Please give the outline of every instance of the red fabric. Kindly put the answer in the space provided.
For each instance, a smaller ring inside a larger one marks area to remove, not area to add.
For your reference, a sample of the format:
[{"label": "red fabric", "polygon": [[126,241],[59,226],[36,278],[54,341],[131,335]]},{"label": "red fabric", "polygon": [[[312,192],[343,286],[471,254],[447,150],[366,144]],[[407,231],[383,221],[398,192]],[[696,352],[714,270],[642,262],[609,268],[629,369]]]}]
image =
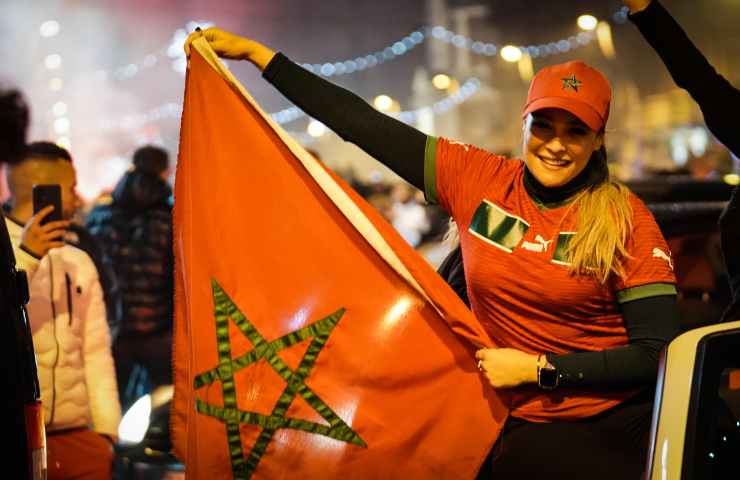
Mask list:
[{"label": "red fabric", "polygon": [[627,242],[627,250],[631,257],[625,262],[626,278],[615,278],[613,282],[613,290],[618,291],[656,282],[676,284],[675,266],[670,249],[652,214],[642,201],[634,195],[630,196],[633,213],[633,227]]},{"label": "red fabric", "polygon": [[728,377],[728,386],[729,390],[740,390],[740,369],[734,369],[729,372]]},{"label": "red fabric", "polygon": [[[194,377],[219,365],[211,281],[216,281],[268,342],[319,320],[342,307],[347,310],[320,352],[304,384],[365,441],[365,447],[298,430],[277,429],[255,468],[242,478],[408,478],[473,478],[497,436],[507,410],[476,368],[473,343],[484,345],[490,342],[478,322],[430,267],[366,203],[341,183],[445,314],[443,319],[391,269],[323,192],[263,118],[197,54],[193,51],[187,78],[174,206],[176,271],[175,380],[172,426],[176,454],[185,462],[189,479],[232,478],[225,423],[195,410],[196,399],[217,406],[225,405],[220,379],[206,388],[194,388]],[[287,383],[263,360],[234,373],[237,410],[270,414]],[[237,458],[247,458],[264,428],[244,423],[239,429]],[[254,345],[236,328],[232,315],[228,324],[232,358],[252,351]],[[319,423],[323,421],[305,398],[297,396],[285,415]],[[277,353],[292,370],[301,362],[308,340]]]},{"label": "red fabric", "polygon": [[[602,285],[594,278],[570,275],[567,265],[556,263],[553,257],[560,233],[575,231],[577,217],[569,206],[541,210],[531,199],[523,186],[523,162],[491,154],[475,147],[439,138],[436,153],[437,197],[441,206],[453,216],[459,227],[469,296],[474,313],[496,344],[535,354],[550,352],[561,354],[576,351],[596,351],[624,345],[628,340],[616,298],[616,290],[658,282],[675,283],[674,275],[667,261],[652,255],[652,248],[669,249],[648,209],[632,195],[634,214],[633,236],[628,240],[628,249],[633,258],[626,262],[627,278]],[[634,392],[610,392],[562,388],[546,394],[533,385],[510,390],[512,415],[531,421],[567,420],[591,416],[619,403]],[[510,252],[470,231],[471,219],[484,201],[490,202],[509,215],[523,220],[530,225],[519,242]]]},{"label": "red fabric", "polygon": [[77,429],[59,433],[47,433],[47,480],[110,480],[112,473],[113,449],[111,443],[99,434],[87,429]]},{"label": "red fabric", "polygon": [[46,444],[44,414],[43,407],[40,401],[24,405],[24,411],[28,445],[31,451],[45,448]]}]

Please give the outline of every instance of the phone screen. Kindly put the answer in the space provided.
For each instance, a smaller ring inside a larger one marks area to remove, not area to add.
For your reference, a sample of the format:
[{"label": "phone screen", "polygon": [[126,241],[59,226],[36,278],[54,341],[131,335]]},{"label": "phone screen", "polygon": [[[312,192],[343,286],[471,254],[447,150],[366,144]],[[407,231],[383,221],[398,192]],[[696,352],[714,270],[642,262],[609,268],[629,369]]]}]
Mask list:
[{"label": "phone screen", "polygon": [[61,189],[60,185],[56,184],[47,184],[45,185],[35,185],[33,188],[33,204],[34,214],[38,213],[42,209],[50,205],[54,206],[54,210],[50,213],[42,220],[41,225],[54,221],[62,220],[62,212]]}]

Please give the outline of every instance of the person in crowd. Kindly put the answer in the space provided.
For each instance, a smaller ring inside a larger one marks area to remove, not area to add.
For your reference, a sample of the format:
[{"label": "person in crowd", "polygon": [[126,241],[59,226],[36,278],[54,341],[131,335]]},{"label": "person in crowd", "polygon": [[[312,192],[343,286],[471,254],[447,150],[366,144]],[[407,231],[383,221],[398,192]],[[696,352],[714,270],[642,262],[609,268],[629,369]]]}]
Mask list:
[{"label": "person in crowd", "polygon": [[[680,26],[657,0],[623,0],[630,12],[629,17],[662,60],[676,84],[687,91],[698,104],[702,112],[708,128],[732,153],[736,157],[740,157],[740,141],[735,114],[740,107],[740,91],[721,75],[714,68],[692,42]],[[720,227],[721,243],[733,298],[722,317],[725,321],[740,320],[740,213],[738,187],[736,187],[727,206],[720,217]]]},{"label": "person in crowd", "polygon": [[480,472],[493,478],[591,478],[597,470],[602,478],[638,478],[644,467],[659,351],[677,334],[675,277],[665,241],[647,207],[624,186],[609,180],[604,137],[612,90],[603,74],[579,61],[544,68],[533,78],[522,116],[524,161],[494,155],[468,144],[432,137],[381,113],[355,95],[315,75],[257,42],[213,28],[192,33],[184,47],[188,53],[193,39],[202,36],[221,57],[250,61],[264,72],[262,76],[299,107],[383,163],[447,211],[458,225],[472,310],[498,347],[475,352],[481,374],[509,402],[510,414],[501,437]]},{"label": "person in crowd", "polygon": [[145,146],[135,151],[133,158],[133,169],[124,174],[113,190],[111,203],[95,206],[86,219],[86,228],[101,244],[107,256],[111,258],[123,296],[124,312],[113,348],[122,403],[125,409],[132,404],[140,394],[172,383],[171,361],[172,353],[173,297],[173,267],[171,201],[172,191],[166,180],[169,167],[168,153],[159,147]]},{"label": "person in crowd", "polygon": [[[70,154],[64,149],[48,142],[37,142],[29,145],[20,161],[8,167],[7,179],[11,195],[10,208],[6,221],[16,257],[29,276],[30,301],[27,305],[38,366],[38,374],[47,432],[48,475],[49,479],[84,478],[110,478],[112,465],[112,444],[115,440],[120,419],[120,409],[108,327],[102,291],[94,263],[83,251],[64,243],[63,236],[77,207],[76,174]],[[36,184],[60,184],[62,196],[62,220],[43,223],[44,218],[52,212],[54,207],[50,206],[34,214],[32,190]]]},{"label": "person in crowd", "polygon": [[419,246],[424,235],[431,227],[426,211],[422,203],[417,197],[417,192],[407,185],[403,183],[398,183],[391,188],[391,196],[392,203],[390,209],[390,222],[408,244],[415,248]]},{"label": "person in crowd", "polygon": [[[22,157],[26,144],[26,136],[30,118],[30,112],[24,96],[19,90],[0,86],[0,129],[2,133],[0,140],[0,172],[5,165],[16,163]],[[6,198],[7,192],[6,181],[4,175],[0,179],[0,199]],[[22,269],[23,265],[18,265],[18,269]],[[2,226],[3,232],[6,227]]]},{"label": "person in crowd", "polygon": [[22,155],[25,145],[26,133],[30,119],[30,115],[28,107],[24,98],[19,90],[4,88],[0,88],[0,129],[4,132],[0,139],[0,165],[4,163],[12,164],[16,162]]},{"label": "person in crowd", "polygon": [[98,239],[91,235],[89,231],[74,218],[70,223],[64,237],[65,242],[82,250],[92,259],[96,267],[103,292],[106,307],[107,319],[112,339],[114,343],[123,318],[123,301],[122,294],[113,263],[113,259],[109,256],[103,246]]}]

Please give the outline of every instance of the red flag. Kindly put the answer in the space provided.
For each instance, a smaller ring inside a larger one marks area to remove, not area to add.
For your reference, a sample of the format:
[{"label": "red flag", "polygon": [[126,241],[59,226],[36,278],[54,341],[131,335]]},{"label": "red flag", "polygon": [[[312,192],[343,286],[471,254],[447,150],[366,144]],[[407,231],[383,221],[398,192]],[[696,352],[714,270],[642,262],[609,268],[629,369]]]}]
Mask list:
[{"label": "red flag", "polygon": [[195,479],[250,478],[405,478],[473,478],[496,438],[507,410],[475,366],[475,345],[491,345],[481,326],[436,273],[353,191],[311,157],[266,116],[219,61],[204,39],[194,42],[186,86],[175,194],[176,315],[175,324],[175,396],[171,420],[176,453],[185,462],[188,476]]}]

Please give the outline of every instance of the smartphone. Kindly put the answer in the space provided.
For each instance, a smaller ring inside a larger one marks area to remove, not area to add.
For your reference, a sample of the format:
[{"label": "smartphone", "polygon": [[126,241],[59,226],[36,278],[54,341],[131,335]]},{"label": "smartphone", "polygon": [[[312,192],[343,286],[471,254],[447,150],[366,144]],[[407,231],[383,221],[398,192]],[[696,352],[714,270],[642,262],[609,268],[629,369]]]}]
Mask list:
[{"label": "smartphone", "polygon": [[50,205],[54,206],[54,210],[51,212],[42,220],[41,225],[55,221],[62,220],[62,211],[61,188],[59,184],[42,184],[33,186],[33,209],[35,214],[44,208]]}]

